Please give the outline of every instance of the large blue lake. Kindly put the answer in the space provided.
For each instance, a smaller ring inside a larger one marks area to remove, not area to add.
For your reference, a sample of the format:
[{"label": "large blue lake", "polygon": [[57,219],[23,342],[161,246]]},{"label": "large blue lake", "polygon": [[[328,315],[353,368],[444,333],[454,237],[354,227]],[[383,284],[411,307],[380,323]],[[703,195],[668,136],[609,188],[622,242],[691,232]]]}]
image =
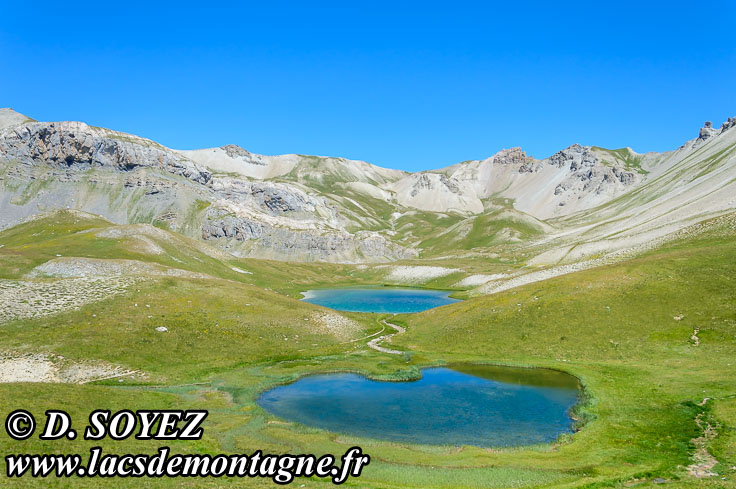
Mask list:
[{"label": "large blue lake", "polygon": [[437,445],[514,446],[553,442],[560,434],[572,431],[570,410],[577,402],[580,389],[576,378],[560,372],[543,369],[525,369],[491,366],[468,365],[449,368],[424,368],[421,380],[406,382],[386,382],[371,380],[357,374],[340,373],[306,376],[291,384],[277,387],[262,394],[258,400],[259,405],[271,413],[285,419],[339,433],[400,442]]},{"label": "large blue lake", "polygon": [[349,288],[317,289],[303,292],[304,301],[341,311],[387,313],[414,313],[459,301],[449,297],[450,292],[446,291],[404,288],[396,288],[382,287],[366,288],[353,287]]}]

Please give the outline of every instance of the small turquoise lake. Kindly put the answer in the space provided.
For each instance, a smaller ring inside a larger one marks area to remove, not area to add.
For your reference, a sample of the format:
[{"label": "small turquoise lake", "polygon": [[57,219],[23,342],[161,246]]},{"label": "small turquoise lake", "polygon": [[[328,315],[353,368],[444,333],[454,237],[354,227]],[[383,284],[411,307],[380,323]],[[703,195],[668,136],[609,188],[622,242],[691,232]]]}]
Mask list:
[{"label": "small turquoise lake", "polygon": [[423,369],[421,380],[405,382],[387,382],[372,380],[354,373],[336,373],[307,376],[287,385],[279,386],[263,393],[257,403],[269,412],[281,418],[338,433],[398,442],[437,445],[470,445],[484,447],[517,446],[553,442],[560,434],[572,432],[573,424],[569,411],[578,401],[580,389],[577,379],[565,373],[543,369],[525,369],[493,366],[468,365]]},{"label": "small turquoise lake", "polygon": [[414,313],[460,301],[449,297],[450,291],[403,288],[377,287],[351,287],[347,288],[315,289],[304,292],[304,301],[341,311],[384,313]]}]

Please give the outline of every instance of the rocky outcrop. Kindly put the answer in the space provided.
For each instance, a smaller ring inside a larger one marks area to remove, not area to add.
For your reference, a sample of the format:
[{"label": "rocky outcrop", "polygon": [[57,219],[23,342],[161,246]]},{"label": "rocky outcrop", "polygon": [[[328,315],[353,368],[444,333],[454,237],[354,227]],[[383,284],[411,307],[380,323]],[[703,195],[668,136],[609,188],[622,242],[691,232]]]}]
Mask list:
[{"label": "rocky outcrop", "polygon": [[432,183],[429,176],[425,174],[421,174],[416,180],[411,189],[411,196],[415,197],[423,190],[432,190]]},{"label": "rocky outcrop", "polygon": [[[411,191],[411,196],[415,197],[423,191],[435,189],[435,177],[428,174],[419,174],[412,186]],[[457,184],[457,183],[444,174],[439,174],[436,178],[442,186],[450,192],[456,194],[461,190]]]},{"label": "rocky outcrop", "polygon": [[574,172],[582,168],[590,168],[596,165],[599,161],[598,157],[588,148],[576,143],[567,148],[556,153],[547,159],[550,164],[559,168],[568,167],[570,171]]},{"label": "rocky outcrop", "polygon": [[248,163],[263,166],[267,166],[268,162],[264,159],[262,155],[256,155],[250,152],[239,146],[233,144],[229,144],[221,147],[221,148],[229,157],[234,158],[239,158],[247,161]]},{"label": "rocky outcrop", "polygon": [[716,135],[720,132],[712,127],[712,122],[706,121],[703,127],[700,129],[698,139],[703,141]]},{"label": "rocky outcrop", "polygon": [[[417,257],[417,252],[392,243],[377,233],[363,231],[353,234],[335,230],[328,231],[313,229],[297,231],[291,229],[278,227],[246,217],[241,217],[229,214],[224,209],[211,209],[207,214],[207,218],[202,227],[202,239],[207,240],[220,239],[229,240],[228,250],[237,255],[267,258],[277,256],[297,261],[322,261],[344,263],[389,261]],[[241,247],[237,242],[243,243]]]},{"label": "rocky outcrop", "polygon": [[207,217],[206,222],[201,226],[203,240],[210,240],[218,238],[231,238],[240,241],[244,241],[262,238],[267,232],[267,228],[261,223],[250,219],[238,217],[234,215],[228,215],[221,212],[215,212],[209,211]]},{"label": "rocky outcrop", "polygon": [[557,198],[557,206],[562,207],[587,196],[614,195],[621,192],[623,188],[635,184],[638,180],[638,175],[621,167],[603,163],[595,153],[590,148],[578,144],[574,144],[569,147],[556,153],[544,161],[549,165],[570,172],[562,181],[555,186],[554,194]]},{"label": "rocky outcrop", "polygon": [[266,182],[253,182],[240,179],[225,177],[216,177],[210,182],[209,187],[214,190],[219,198],[250,206],[271,216],[284,216],[314,218],[315,214],[319,213],[333,225],[337,225],[338,219],[338,213],[324,198],[311,195],[296,187],[287,184]]},{"label": "rocky outcrop", "polygon": [[509,165],[523,165],[534,159],[527,156],[525,152],[519,147],[514,147],[509,149],[504,149],[495,154],[492,158],[492,162],[496,164]]},{"label": "rocky outcrop", "polygon": [[684,149],[690,147],[695,148],[717,136],[721,135],[730,129],[736,126],[736,117],[730,117],[725,121],[724,121],[719,129],[715,129],[711,121],[706,121],[703,127],[699,129],[698,137],[683,144],[679,149]]},{"label": "rocky outcrop", "polygon": [[518,173],[531,173],[537,171],[541,168],[540,164],[533,159],[534,158],[529,158],[527,162],[522,164],[519,168]]},{"label": "rocky outcrop", "polygon": [[729,117],[722,125],[720,129],[721,134],[727,130],[728,130],[736,126],[736,117]]},{"label": "rocky outcrop", "polygon": [[[633,185],[636,181],[636,175],[632,172],[624,171],[617,167],[611,168],[611,172],[615,178],[624,185]],[[609,175],[605,175],[604,178],[607,182],[609,179]]]},{"label": "rocky outcrop", "polygon": [[[628,171],[616,166],[604,166],[598,157],[593,153],[589,147],[584,147],[578,144],[574,144],[569,147],[553,155],[547,160],[549,164],[559,168],[566,168],[570,171],[572,179],[588,183],[586,190],[590,187],[590,182],[612,183],[616,182],[626,185],[631,185],[637,181],[635,173]],[[559,185],[554,194],[559,195],[558,188],[568,188],[571,186]]]},{"label": "rocky outcrop", "polygon": [[127,172],[140,168],[153,168],[184,177],[200,184],[206,184],[211,178],[211,173],[192,162],[151,141],[136,137],[92,127],[80,122],[61,122],[43,123],[35,122],[12,127],[0,132],[0,152],[3,156],[32,164],[42,163],[55,168],[85,171],[101,167]]},{"label": "rocky outcrop", "polygon": [[455,194],[459,193],[460,189],[460,188],[456,182],[451,179],[446,176],[448,175],[441,174],[440,177],[440,181],[451,193],[455,193]]}]

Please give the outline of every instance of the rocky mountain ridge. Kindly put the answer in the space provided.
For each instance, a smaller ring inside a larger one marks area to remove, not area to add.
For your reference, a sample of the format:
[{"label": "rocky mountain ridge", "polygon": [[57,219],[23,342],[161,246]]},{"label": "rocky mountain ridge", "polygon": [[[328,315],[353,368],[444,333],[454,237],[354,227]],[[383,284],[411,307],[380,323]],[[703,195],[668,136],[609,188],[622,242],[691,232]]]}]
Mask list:
[{"label": "rocky mountain ridge", "polygon": [[[348,159],[297,155],[261,156],[234,145],[202,150],[172,150],[150,140],[77,122],[36,122],[9,109],[0,109],[0,228],[10,226],[35,213],[58,208],[74,208],[101,215],[117,223],[148,222],[208,241],[237,255],[298,261],[379,262],[417,257],[427,243],[449,229],[439,223],[420,229],[412,216],[433,215],[450,218],[456,231],[488,221],[502,207],[511,206],[503,218],[532,222],[538,229],[552,229],[566,235],[611,203],[626,199],[642,188],[651,187],[683,161],[711,158],[707,148],[726,145],[726,168],[733,168],[733,148],[729,143],[736,121],[733,117],[716,130],[708,122],[697,137],[673,152],[638,154],[630,149],[611,150],[574,144],[542,160],[530,157],[520,148],[505,149],[484,160],[468,161],[437,170],[407,173]],[[519,234],[511,228],[497,235],[512,243]],[[709,212],[731,204],[709,204]]]},{"label": "rocky mountain ridge", "polygon": [[5,158],[42,163],[54,168],[84,171],[102,167],[122,171],[130,171],[139,168],[154,168],[173,174],[183,176],[188,179],[201,184],[207,184],[211,178],[211,172],[185,158],[178,157],[167,149],[149,140],[92,127],[82,122],[30,122],[12,126],[5,131],[0,139],[0,151]]},{"label": "rocky mountain ridge", "polygon": [[415,256],[417,252],[403,249],[377,234],[368,232],[358,234],[346,232],[337,212],[324,198],[308,194],[297,187],[279,183],[252,181],[218,175],[180,154],[147,139],[94,127],[80,122],[32,122],[7,114],[4,119],[17,121],[0,130],[0,159],[3,165],[0,227],[8,227],[37,212],[59,208],[77,208],[101,215],[120,223],[151,222],[206,240],[215,240],[235,254],[284,259],[338,261],[384,261]]}]

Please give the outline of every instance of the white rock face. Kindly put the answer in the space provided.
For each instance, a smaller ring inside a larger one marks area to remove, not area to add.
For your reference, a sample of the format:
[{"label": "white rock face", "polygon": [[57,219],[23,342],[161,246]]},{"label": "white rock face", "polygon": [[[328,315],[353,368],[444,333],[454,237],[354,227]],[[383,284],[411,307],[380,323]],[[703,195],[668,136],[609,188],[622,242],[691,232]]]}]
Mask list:
[{"label": "white rock face", "polygon": [[266,156],[251,153],[235,145],[227,145],[223,147],[197,150],[178,150],[179,153],[216,173],[222,173],[259,179],[265,179],[277,177],[289,173],[297,164],[299,160],[297,155]]},{"label": "white rock face", "polygon": [[395,193],[398,203],[404,206],[432,212],[452,212],[476,214],[483,211],[483,204],[477,196],[471,186],[441,173],[424,173],[411,174],[392,184],[389,188]]},{"label": "white rock face", "polygon": [[515,208],[540,219],[567,215],[599,205],[632,188],[639,180],[638,174],[618,167],[605,165],[592,149],[575,144],[545,160],[536,160],[528,156],[519,148],[504,150],[485,160],[466,162],[443,169],[436,173],[413,174],[393,184],[391,188],[395,191],[399,202],[405,206],[433,212],[457,212],[475,214],[483,212],[484,208],[482,200],[492,196],[513,199]]},{"label": "white rock face", "polygon": [[284,176],[293,173],[293,180],[321,182],[328,175],[338,175],[342,181],[351,182],[383,183],[395,180],[404,174],[404,172],[379,167],[362,161],[339,158],[308,156],[292,154],[270,156],[251,153],[236,145],[227,145],[222,147],[198,150],[178,150],[179,153],[216,173],[225,173],[263,180]]},{"label": "white rock face", "polygon": [[397,201],[404,206],[434,212],[454,212],[470,214],[478,214],[484,211],[483,199],[492,197],[513,199],[515,208],[540,219],[563,216],[599,205],[631,189],[640,179],[638,174],[615,165],[606,165],[591,148],[575,144],[544,160],[536,160],[528,156],[519,148],[504,149],[486,160],[464,162],[435,172],[422,172],[407,176],[387,187],[396,193]]},{"label": "white rock face", "polygon": [[386,190],[367,182],[348,182],[341,185],[344,186],[343,187],[353,191],[370,197],[376,199],[388,202],[395,200],[392,192]]}]

